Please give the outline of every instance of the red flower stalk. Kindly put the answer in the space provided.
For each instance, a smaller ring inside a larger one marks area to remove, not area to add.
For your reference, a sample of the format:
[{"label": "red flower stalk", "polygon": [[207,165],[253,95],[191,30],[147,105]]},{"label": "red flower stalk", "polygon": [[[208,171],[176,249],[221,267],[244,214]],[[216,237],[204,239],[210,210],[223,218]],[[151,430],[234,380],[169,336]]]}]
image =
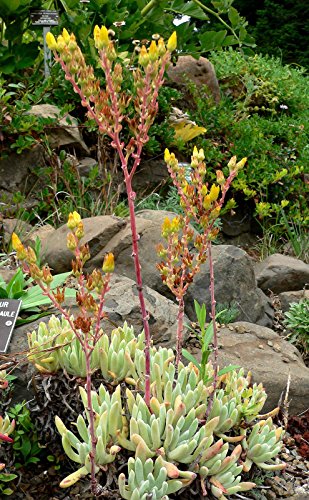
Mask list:
[{"label": "red flower stalk", "polygon": [[[215,223],[222,209],[227,191],[240,168],[245,164],[246,158],[237,163],[234,156],[229,163],[230,174],[226,180],[221,171],[217,171],[217,183],[210,186],[205,182],[206,168],[204,161],[204,151],[194,148],[191,164],[191,169],[188,173],[183,166],[179,166],[174,154],[166,150],[164,155],[168,170],[180,196],[180,203],[186,215],[177,217],[171,221],[167,218],[164,222],[162,228],[162,235],[167,241],[167,250],[162,245],[158,245],[157,250],[159,255],[164,260],[157,266],[160,271],[163,282],[168,286],[178,301],[178,313],[176,359],[176,367],[180,361],[183,333],[184,297],[190,284],[200,269],[201,264],[205,262],[208,249],[211,279],[210,288],[212,309],[211,314],[214,330],[214,353],[215,385],[217,380],[217,337],[215,319],[214,278],[210,244],[218,232]],[[194,221],[200,228],[202,232],[197,235],[189,224]]]},{"label": "red flower stalk", "polygon": [[[150,403],[150,334],[148,318],[143,291],[143,286],[138,249],[138,236],[135,217],[135,202],[136,194],[132,188],[132,178],[140,162],[143,146],[149,140],[148,133],[156,115],[158,106],[157,100],[159,90],[163,83],[165,70],[170,60],[171,53],[176,47],[177,41],[175,32],[170,38],[166,47],[162,38],[158,42],[152,41],[149,48],[142,46],[138,60],[138,66],[133,72],[135,95],[129,95],[122,91],[123,74],[121,64],[117,61],[117,56],[113,42],[109,38],[109,33],[105,26],[100,28],[96,26],[94,30],[94,38],[96,47],[99,51],[100,63],[105,75],[105,88],[101,88],[99,82],[96,78],[92,67],[86,65],[84,58],[76,42],[74,34],[69,35],[66,29],[56,40],[50,32],[46,39],[50,49],[54,51],[55,58],[61,65],[65,73],[66,79],[71,82],[75,91],[80,95],[82,104],[88,111],[88,116],[96,122],[100,132],[106,134],[110,137],[112,147],[117,151],[123,171],[128,200],[132,238],[132,255],[134,262],[137,288],[145,334],[145,399],[148,407]],[[121,134],[125,115],[128,111],[128,105],[132,99],[135,111],[133,116],[126,115],[126,120],[132,136],[126,146],[122,140]],[[130,159],[133,164],[129,167]]]}]

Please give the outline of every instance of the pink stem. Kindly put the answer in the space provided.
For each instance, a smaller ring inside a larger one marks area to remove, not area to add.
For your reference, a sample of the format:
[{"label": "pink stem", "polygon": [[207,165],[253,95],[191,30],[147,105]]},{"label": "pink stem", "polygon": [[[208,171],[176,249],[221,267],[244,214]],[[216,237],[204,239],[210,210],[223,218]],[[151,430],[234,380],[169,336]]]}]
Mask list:
[{"label": "pink stem", "polygon": [[95,497],[98,493],[98,483],[96,477],[96,465],[95,461],[96,451],[97,438],[96,437],[94,424],[95,416],[92,403],[91,394],[91,364],[90,364],[92,349],[88,350],[89,346],[83,345],[84,350],[86,365],[86,383],[87,403],[88,405],[87,410],[89,413],[89,422],[91,441],[91,450],[89,454],[90,461],[91,467],[91,490]]},{"label": "pink stem", "polygon": [[181,358],[182,350],[183,329],[184,325],[183,326],[184,310],[184,301],[183,297],[182,297],[178,299],[179,303],[178,304],[177,327],[176,351],[176,369],[177,369]]},{"label": "pink stem", "polygon": [[217,387],[218,377],[218,342],[216,320],[216,305],[214,285],[214,269],[212,255],[212,248],[211,241],[209,241],[208,246],[208,253],[210,276],[210,288],[211,302],[211,317],[213,325],[213,342],[214,364],[214,377],[212,386],[213,390],[210,395],[206,412],[206,418],[208,417],[211,411],[213,404],[215,392]]},{"label": "pink stem", "polygon": [[[148,319],[149,317],[144,300],[143,287],[141,272],[141,268],[138,249],[138,240],[139,238],[136,227],[135,208],[134,200],[136,195],[132,188],[131,179],[128,169],[128,158],[125,157],[123,151],[123,146],[121,143],[119,133],[119,108],[110,72],[110,68],[104,63],[104,59],[102,56],[103,66],[105,72],[107,88],[111,97],[112,108],[114,116],[115,122],[113,142],[113,146],[118,152],[122,168],[124,175],[127,193],[130,217],[130,222],[132,238],[132,255],[134,262],[137,288],[140,305],[145,336],[145,401],[149,408],[150,404],[150,347],[151,339]],[[138,151],[140,158],[141,147]],[[138,158],[136,158],[134,165],[137,162]]]}]

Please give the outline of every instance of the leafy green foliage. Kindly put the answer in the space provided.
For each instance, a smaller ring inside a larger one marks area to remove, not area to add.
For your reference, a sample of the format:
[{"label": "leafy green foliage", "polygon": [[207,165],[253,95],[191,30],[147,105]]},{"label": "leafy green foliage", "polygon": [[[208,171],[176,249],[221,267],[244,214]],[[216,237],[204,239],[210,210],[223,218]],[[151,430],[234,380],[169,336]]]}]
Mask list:
[{"label": "leafy green foliage", "polygon": [[235,301],[234,301],[229,304],[227,304],[217,303],[216,308],[217,314],[218,312],[217,319],[218,323],[221,324],[226,324],[233,323],[237,318],[240,312]]},{"label": "leafy green foliage", "polygon": [[[209,357],[212,352],[212,348],[211,344],[213,339],[214,332],[213,331],[213,324],[212,320],[208,325],[206,322],[206,305],[204,304],[200,305],[195,299],[194,302],[195,312],[197,319],[197,329],[189,327],[196,335],[201,345],[201,363],[198,363],[194,356],[184,348],[182,351],[183,356],[197,367],[199,371],[201,380],[202,380],[206,383],[212,379],[207,375]],[[240,367],[236,365],[231,365],[222,369],[218,373],[219,377]],[[221,309],[216,315],[216,320],[223,323],[222,319],[228,310],[226,309]]]},{"label": "leafy green foliage", "polygon": [[[36,314],[32,314],[25,319],[18,319],[16,324],[24,324],[35,320],[45,315],[47,313],[40,309],[40,306],[51,306],[51,301],[48,297],[43,295],[41,288],[37,285],[31,285],[32,279],[27,278],[22,271],[20,267],[15,274],[7,284],[5,282],[1,276],[0,279],[0,299],[8,298],[9,299],[19,299],[22,301],[21,305],[20,312],[33,313],[38,313]],[[54,280],[51,286],[51,289],[55,289],[63,284],[70,274],[69,272],[60,274],[54,276]],[[75,291],[72,289],[66,289],[66,298],[71,297],[75,297]]]},{"label": "leafy green foliage", "polygon": [[308,209],[306,199],[306,186],[304,180],[305,167],[309,161],[309,151],[307,146],[309,137],[308,116],[309,102],[306,79],[302,70],[280,65],[279,61],[272,58],[259,56],[245,57],[237,51],[230,50],[212,54],[211,59],[215,67],[222,91],[222,99],[218,106],[212,105],[202,92],[198,92],[191,84],[191,89],[196,105],[195,111],[191,111],[191,118],[208,127],[205,137],[197,139],[197,144],[203,148],[208,162],[210,179],[214,178],[214,171],[227,160],[231,152],[239,157],[248,156],[248,166],[240,172],[238,178],[233,184],[233,194],[237,201],[253,199],[256,207],[256,215],[261,219],[279,214],[282,207],[288,206],[288,219],[304,225],[308,222]]},{"label": "leafy green foliage", "polygon": [[309,353],[309,299],[303,299],[298,302],[292,303],[289,309],[285,314],[285,318],[286,318],[284,322],[287,328],[292,332],[288,334],[288,339],[293,343],[300,347],[307,356]]},{"label": "leafy green foliage", "polygon": [[14,441],[13,447],[15,456],[15,468],[17,469],[23,465],[28,465],[32,463],[36,463],[40,460],[38,456],[41,451],[37,438],[35,427],[31,419],[30,413],[26,406],[26,401],[16,404],[15,406],[9,409],[8,414],[11,418],[15,419],[16,424],[14,432],[12,434]]},{"label": "leafy green foliage", "polygon": [[292,63],[302,65],[308,68],[309,62],[309,56],[307,30],[305,21],[309,16],[309,7],[308,3],[301,0],[296,0],[292,2],[288,0],[265,0],[262,2],[259,0],[235,0],[234,5],[238,10],[249,22],[250,27],[249,32],[255,37],[259,53],[272,54],[282,59],[284,63]]}]

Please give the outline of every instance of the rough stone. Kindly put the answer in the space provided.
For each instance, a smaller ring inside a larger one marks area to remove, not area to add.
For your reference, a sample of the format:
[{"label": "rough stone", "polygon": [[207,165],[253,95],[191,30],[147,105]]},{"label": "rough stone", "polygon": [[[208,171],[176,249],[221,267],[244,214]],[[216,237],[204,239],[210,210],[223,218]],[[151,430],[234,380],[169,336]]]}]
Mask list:
[{"label": "rough stone", "polygon": [[79,161],[77,167],[79,172],[81,176],[88,176],[91,170],[98,164],[97,160],[94,159],[90,157],[86,157],[79,159]]},{"label": "rough stone", "polygon": [[39,144],[30,150],[26,150],[21,154],[13,153],[9,154],[7,158],[2,158],[0,161],[0,190],[4,193],[15,193],[18,191],[25,195],[29,194],[38,180],[38,176],[36,173],[41,168],[46,167],[46,155],[42,145]]},{"label": "rough stone", "polygon": [[195,83],[198,86],[206,85],[209,89],[216,103],[220,102],[220,89],[213,65],[207,58],[201,57],[197,60],[188,54],[183,56],[179,56],[176,65],[171,65],[167,71],[168,77],[175,83],[179,85],[186,85],[188,79]]},{"label": "rough stone", "polygon": [[2,227],[4,239],[4,244],[9,246],[13,232],[17,233],[22,241],[25,243],[29,243],[29,234],[34,228],[28,223],[19,219],[15,218],[11,218],[9,219],[3,219],[2,223]]},{"label": "rough stone", "polygon": [[255,273],[258,285],[262,290],[266,292],[270,290],[274,293],[278,294],[284,292],[298,290],[302,289],[305,285],[309,283],[309,264],[307,264],[298,259],[280,254],[273,254],[261,262],[256,264],[255,269]]},{"label": "rough stone", "polygon": [[[214,267],[215,287],[215,295],[217,303],[226,304],[235,302],[239,310],[239,315],[237,319],[266,326],[271,326],[273,318],[273,310],[267,297],[256,285],[252,261],[247,253],[241,249],[231,245],[213,245],[212,250]],[[194,281],[188,290],[186,304],[186,312],[191,320],[195,320],[194,303],[194,298],[200,303],[205,303],[208,312],[210,309],[210,295],[209,291],[210,277],[207,261],[201,268],[201,272],[196,276]]]},{"label": "rough stone", "polygon": [[163,160],[157,159],[142,159],[140,164],[133,178],[132,185],[134,190],[139,193],[146,193],[152,192],[156,188],[165,184],[170,177],[167,169],[166,164]]},{"label": "rough stone", "polygon": [[[286,341],[271,329],[245,322],[237,322],[225,327],[221,327],[218,332],[219,352],[219,366],[222,367],[230,364],[242,366],[247,371],[252,371],[254,382],[262,382],[265,387],[268,397],[263,411],[267,412],[277,406],[282,393],[285,390],[289,373],[291,374],[291,382],[289,396],[290,405],[289,410],[289,415],[296,415],[307,409],[309,405],[309,370],[303,362],[299,352],[296,347]],[[200,350],[195,348],[190,351],[200,360]],[[280,350],[276,350],[274,346],[280,346]],[[259,348],[262,344],[263,349]]]},{"label": "rough stone", "polygon": [[299,290],[297,291],[293,291],[283,292],[279,294],[279,298],[281,303],[281,308],[283,312],[285,312],[289,310],[290,304],[297,302],[304,299],[309,300],[309,290]]},{"label": "rough stone", "polygon": [[[124,321],[133,326],[136,332],[140,332],[143,327],[137,289],[134,281],[126,277],[113,274],[111,281],[111,286],[106,298],[104,309],[108,314],[108,318],[117,325],[122,325]],[[146,308],[149,314],[149,322],[151,334],[154,342],[164,346],[175,346],[178,307],[172,302],[147,286],[144,286],[144,295]],[[107,322],[104,323],[104,330],[109,331],[115,327]],[[188,320],[185,317],[185,324]]]},{"label": "rough stone", "polygon": [[[217,302],[224,303],[237,302],[240,311],[238,319],[268,326],[272,325],[273,312],[268,299],[265,295],[256,285],[252,263],[250,257],[242,250],[233,246],[225,245],[214,245],[213,250],[215,277],[216,282],[215,289]],[[172,294],[162,282],[160,275],[156,268],[159,259],[156,253],[156,245],[164,241],[161,236],[161,227],[165,217],[173,218],[176,214],[166,211],[160,211],[144,210],[139,213],[136,220],[137,228],[140,237],[139,242],[139,253],[142,270],[143,283],[169,298],[173,298]],[[101,264],[105,252],[113,252],[115,257],[116,272],[135,280],[135,271],[131,255],[132,249],[130,225],[128,221],[126,226],[112,238],[103,250],[88,262],[86,268],[91,270]],[[209,312],[210,308],[209,285],[209,275],[208,264],[206,263],[189,288],[186,298],[186,312],[190,319],[195,320],[194,305],[194,298],[201,303],[205,302]]]},{"label": "rough stone", "polygon": [[49,224],[45,224],[36,228],[31,228],[33,229],[29,236],[30,241],[35,242],[36,238],[40,238],[42,244],[46,239],[51,237],[51,236],[56,230],[54,227]]},{"label": "rough stone", "polygon": [[[102,216],[93,217],[83,219],[85,235],[81,240],[81,244],[88,243],[92,255],[97,255],[120,230],[125,225],[125,221],[117,217],[104,215]],[[49,237],[43,240],[42,249],[43,260],[47,262],[52,269],[54,273],[60,273],[72,270],[71,269],[72,252],[66,248],[66,238],[69,231],[65,224],[49,235]],[[102,265],[103,257],[99,264]]]},{"label": "rough stone", "polygon": [[[143,283],[155,290],[169,296],[167,287],[163,284],[159,273],[155,266],[159,261],[156,251],[156,244],[165,242],[161,236],[161,228],[165,217],[174,218],[176,213],[166,211],[144,210],[137,214],[136,221],[137,230],[140,238],[138,242],[139,254],[142,270]],[[124,228],[114,236],[102,250],[102,251],[91,259],[87,264],[86,269],[92,269],[99,266],[106,252],[112,252],[115,257],[115,269],[117,273],[128,277],[135,281],[135,271],[132,256],[132,241],[130,223],[128,220]]]},{"label": "rough stone", "polygon": [[32,106],[28,113],[37,116],[45,118],[59,118],[54,127],[50,126],[48,130],[48,140],[51,148],[56,148],[64,146],[74,146],[84,153],[89,154],[89,150],[82,138],[81,134],[79,130],[77,120],[68,113],[64,117],[60,117],[61,111],[57,106],[48,104],[39,104]]}]

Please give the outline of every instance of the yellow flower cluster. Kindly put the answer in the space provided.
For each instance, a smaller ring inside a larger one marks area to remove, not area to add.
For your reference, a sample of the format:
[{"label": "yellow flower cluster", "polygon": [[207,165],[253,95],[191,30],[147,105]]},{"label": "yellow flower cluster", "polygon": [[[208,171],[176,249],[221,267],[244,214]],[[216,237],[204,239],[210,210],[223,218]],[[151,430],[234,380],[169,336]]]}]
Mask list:
[{"label": "yellow flower cluster", "polygon": [[57,40],[51,32],[48,32],[46,36],[46,42],[50,50],[55,50],[61,53],[66,46],[72,52],[76,50],[77,46],[76,39],[74,34],[69,34],[67,30],[64,28],[62,32],[62,34],[57,37]]},{"label": "yellow flower cluster", "polygon": [[166,46],[165,45],[163,38],[159,38],[158,43],[153,39],[148,49],[147,49],[145,45],[142,46],[139,55],[138,61],[141,66],[146,67],[149,63],[153,63],[156,61],[166,53],[166,51],[171,52],[175,50],[177,46],[177,37],[176,32],[174,32],[169,39]]}]

